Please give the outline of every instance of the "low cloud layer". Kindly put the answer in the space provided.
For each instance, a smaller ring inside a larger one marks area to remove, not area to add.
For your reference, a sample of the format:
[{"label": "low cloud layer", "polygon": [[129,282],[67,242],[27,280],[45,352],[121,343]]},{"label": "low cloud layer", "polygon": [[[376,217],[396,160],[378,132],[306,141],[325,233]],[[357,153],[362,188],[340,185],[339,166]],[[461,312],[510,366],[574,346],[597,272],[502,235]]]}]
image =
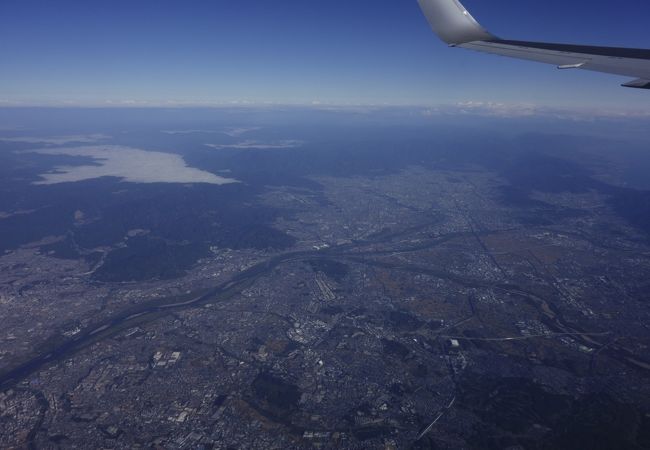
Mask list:
[{"label": "low cloud layer", "polygon": [[233,137],[238,137],[243,135],[244,134],[259,130],[261,128],[257,127],[241,127],[239,128],[230,128],[222,131],[223,134]]},{"label": "low cloud layer", "polygon": [[529,103],[509,103],[474,101],[464,101],[453,104],[430,107],[421,109],[421,115],[429,116],[473,115],[506,118],[539,117],[578,121],[601,119],[650,119],[650,110],[629,110],[598,108],[567,108],[546,106]]},{"label": "low cloud layer", "polygon": [[185,130],[162,130],[161,132],[165,134],[172,135],[180,135],[201,134],[212,134],[221,133],[218,131],[210,130],[192,129],[189,129]]},{"label": "low cloud layer", "polygon": [[126,182],[141,183],[205,183],[219,185],[239,182],[236,180],[223,177],[198,169],[189,167],[180,155],[150,151],[120,146],[89,146],[85,147],[50,148],[33,150],[28,152],[49,155],[65,155],[92,158],[97,165],[65,166],[58,166],[51,171],[40,175],[41,179],[34,184],[52,184],[81,181],[103,177],[116,177]]},{"label": "low cloud layer", "polygon": [[258,127],[243,127],[239,128],[229,128],[222,130],[208,130],[198,129],[176,130],[163,130],[162,133],[173,135],[205,134],[223,134],[232,137],[238,137],[242,135],[250,132],[255,131],[261,129]]},{"label": "low cloud layer", "polygon": [[244,150],[251,149],[286,149],[299,147],[303,145],[303,141],[293,140],[286,140],[270,143],[248,140],[232,144],[204,144],[209,147],[216,149],[240,149]]},{"label": "low cloud layer", "polygon": [[65,145],[75,143],[96,143],[107,139],[110,137],[102,134],[101,134],[91,134],[87,135],[76,135],[64,136],[42,137],[0,137],[0,141],[33,144],[56,145]]}]

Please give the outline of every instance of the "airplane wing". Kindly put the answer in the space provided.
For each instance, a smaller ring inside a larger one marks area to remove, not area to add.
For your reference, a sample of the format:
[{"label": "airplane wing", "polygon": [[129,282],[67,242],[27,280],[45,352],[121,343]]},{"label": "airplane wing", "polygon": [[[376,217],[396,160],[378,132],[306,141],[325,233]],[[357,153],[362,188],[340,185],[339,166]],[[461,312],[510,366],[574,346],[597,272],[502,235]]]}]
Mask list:
[{"label": "airplane wing", "polygon": [[417,0],[420,6],[435,33],[445,42],[453,47],[458,47],[510,57],[556,65],[559,69],[581,69],[634,77],[632,81],[627,82],[622,86],[637,88],[650,89],[650,49],[638,49],[532,42],[501,39],[485,30],[471,15],[458,0]]}]

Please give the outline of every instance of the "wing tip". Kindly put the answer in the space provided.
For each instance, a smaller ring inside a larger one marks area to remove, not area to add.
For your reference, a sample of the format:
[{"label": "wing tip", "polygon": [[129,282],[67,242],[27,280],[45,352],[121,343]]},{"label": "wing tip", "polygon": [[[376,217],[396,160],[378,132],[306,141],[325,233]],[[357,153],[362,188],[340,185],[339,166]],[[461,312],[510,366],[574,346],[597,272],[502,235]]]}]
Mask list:
[{"label": "wing tip", "polygon": [[458,0],[418,0],[419,5],[434,32],[446,43],[453,46],[475,41],[486,41],[498,39],[481,26]]}]

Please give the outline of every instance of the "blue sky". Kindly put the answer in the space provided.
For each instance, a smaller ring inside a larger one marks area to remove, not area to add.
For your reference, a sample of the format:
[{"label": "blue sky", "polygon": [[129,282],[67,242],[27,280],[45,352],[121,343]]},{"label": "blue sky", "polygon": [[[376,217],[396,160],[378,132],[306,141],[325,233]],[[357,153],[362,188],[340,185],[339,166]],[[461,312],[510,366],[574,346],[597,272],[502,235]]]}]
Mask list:
[{"label": "blue sky", "polygon": [[[415,0],[283,0],[275,2],[267,0],[156,0],[73,1],[1,0],[0,5],[0,105],[39,105],[204,104],[226,104],[237,102],[300,104],[340,104],[436,105],[472,101],[567,107],[648,110],[650,92],[620,88],[625,78],[581,71],[558,71],[552,67],[449,48],[435,38],[421,14]],[[514,0],[465,0],[465,5],[481,23],[496,34],[506,38],[650,48],[650,3],[645,0],[548,0],[537,2]]]}]

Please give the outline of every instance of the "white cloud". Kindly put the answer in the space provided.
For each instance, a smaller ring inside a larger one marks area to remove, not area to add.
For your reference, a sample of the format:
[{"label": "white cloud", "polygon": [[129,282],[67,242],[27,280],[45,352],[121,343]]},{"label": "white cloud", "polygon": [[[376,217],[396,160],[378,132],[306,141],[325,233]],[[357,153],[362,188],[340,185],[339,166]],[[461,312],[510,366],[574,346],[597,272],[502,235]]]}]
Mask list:
[{"label": "white cloud", "polygon": [[258,127],[241,127],[239,128],[229,128],[222,130],[208,130],[198,129],[176,130],[162,130],[161,132],[166,134],[173,135],[205,134],[223,134],[232,137],[238,137],[242,135],[250,132],[255,131],[261,129]]},{"label": "white cloud", "polygon": [[87,135],[56,136],[50,137],[0,137],[0,141],[20,143],[53,145],[65,145],[75,143],[93,143],[105,140],[109,138],[109,136],[98,134],[91,134]]},{"label": "white cloud", "polygon": [[268,143],[250,140],[232,144],[204,144],[207,146],[216,149],[238,149],[242,150],[255,149],[281,149],[296,148],[302,146],[304,142],[297,140],[284,140],[272,143]]},{"label": "white cloud", "polygon": [[242,127],[238,128],[230,128],[222,131],[220,132],[231,137],[238,137],[242,135],[250,132],[259,130],[261,128],[259,127]]},{"label": "white cloud", "polygon": [[459,102],[455,105],[459,113],[479,113],[501,117],[526,117],[535,115],[540,112],[540,108],[532,104],[520,104],[518,103],[512,104],[496,102],[486,102],[467,101],[463,102]]},{"label": "white cloud", "polygon": [[117,106],[149,106],[154,105],[147,100],[124,99],[112,100],[114,99],[109,99],[104,102],[106,105]]},{"label": "white cloud", "polygon": [[34,209],[30,210],[18,210],[10,213],[8,212],[0,211],[0,220],[16,216],[23,215],[27,215],[37,211]]},{"label": "white cloud", "polygon": [[526,103],[512,103],[490,102],[469,100],[447,105],[442,105],[421,109],[421,115],[426,116],[459,115],[470,115],[506,118],[539,117],[549,117],[559,119],[578,121],[588,121],[596,119],[611,119],[628,118],[643,119],[650,118],[650,110],[638,110],[607,108],[598,108],[556,107]]},{"label": "white cloud", "polygon": [[0,106],[5,107],[7,107],[24,106],[24,102],[19,101],[15,100],[12,100],[4,98],[0,98]]},{"label": "white cloud", "polygon": [[239,182],[236,180],[223,177],[199,169],[188,167],[181,155],[150,151],[120,146],[88,146],[86,147],[49,148],[27,151],[31,153],[54,155],[66,155],[92,158],[97,165],[67,166],[57,166],[52,171],[39,175],[42,179],[33,184],[52,184],[68,182],[75,182],[103,177],[116,177],[126,182],[143,183],[206,183],[218,185]]},{"label": "white cloud", "polygon": [[220,133],[220,132],[212,130],[189,129],[187,130],[162,130],[161,132],[165,134],[172,135],[178,135],[199,134],[211,134]]}]

